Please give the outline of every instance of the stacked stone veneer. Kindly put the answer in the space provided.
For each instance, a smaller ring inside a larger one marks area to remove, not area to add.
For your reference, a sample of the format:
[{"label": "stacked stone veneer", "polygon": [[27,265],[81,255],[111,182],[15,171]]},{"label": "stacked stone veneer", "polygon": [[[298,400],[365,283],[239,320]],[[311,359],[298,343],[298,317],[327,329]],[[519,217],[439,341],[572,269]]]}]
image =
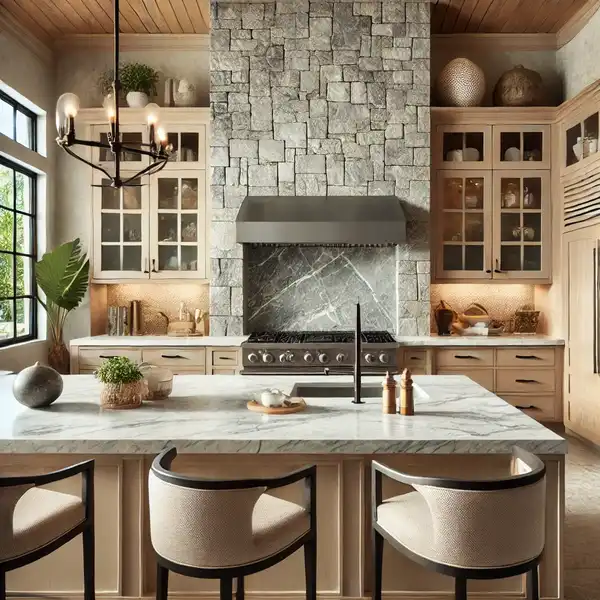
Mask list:
[{"label": "stacked stone veneer", "polygon": [[[244,291],[243,248],[235,242],[235,217],[245,195],[397,195],[403,200],[409,221],[408,244],[390,250],[394,258],[383,277],[389,280],[395,293],[372,297],[375,303],[386,302],[386,313],[393,316],[388,328],[404,334],[429,333],[429,266],[428,231],[430,196],[430,3],[387,0],[361,2],[343,1],[284,0],[261,3],[212,2],[211,51],[211,105],[213,113],[211,148],[212,183],[211,280],[211,334],[230,335],[242,333],[246,298],[253,298],[253,307],[261,305],[249,280]],[[313,328],[328,328],[326,319],[313,324]],[[381,252],[373,252],[373,262],[382,260]],[[271,281],[277,281],[276,264]]]}]

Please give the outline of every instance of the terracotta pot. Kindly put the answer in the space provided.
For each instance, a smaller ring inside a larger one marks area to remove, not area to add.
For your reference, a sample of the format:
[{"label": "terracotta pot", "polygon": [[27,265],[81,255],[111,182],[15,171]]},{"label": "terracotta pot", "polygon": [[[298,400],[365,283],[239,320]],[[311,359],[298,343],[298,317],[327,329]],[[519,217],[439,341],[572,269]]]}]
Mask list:
[{"label": "terracotta pot", "polygon": [[70,374],[70,353],[63,341],[57,342],[55,341],[51,343],[48,355],[48,364],[60,374]]}]

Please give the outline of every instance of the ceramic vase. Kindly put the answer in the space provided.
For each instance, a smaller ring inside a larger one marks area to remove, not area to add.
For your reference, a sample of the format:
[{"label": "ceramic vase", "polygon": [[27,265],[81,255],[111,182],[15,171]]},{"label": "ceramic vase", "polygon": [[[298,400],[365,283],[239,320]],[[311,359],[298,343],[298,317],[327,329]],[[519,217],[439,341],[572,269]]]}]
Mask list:
[{"label": "ceramic vase", "polygon": [[149,100],[148,96],[145,92],[131,91],[126,96],[127,103],[130,108],[144,108],[148,104]]},{"label": "ceramic vase", "polygon": [[436,83],[436,90],[439,102],[445,106],[468,107],[481,105],[485,92],[485,76],[483,70],[477,65],[468,59],[464,58],[456,58],[447,63],[438,76]]},{"label": "ceramic vase", "polygon": [[25,406],[32,408],[42,408],[50,406],[61,394],[63,390],[63,381],[61,375],[54,369],[36,362],[35,364],[22,370],[16,377],[13,383],[13,394],[16,400]]}]

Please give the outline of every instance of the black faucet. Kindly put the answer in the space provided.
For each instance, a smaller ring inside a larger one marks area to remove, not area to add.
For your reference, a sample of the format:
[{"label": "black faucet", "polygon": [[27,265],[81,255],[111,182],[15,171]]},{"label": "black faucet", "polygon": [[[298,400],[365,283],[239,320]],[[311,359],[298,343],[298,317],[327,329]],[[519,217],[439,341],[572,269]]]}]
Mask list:
[{"label": "black faucet", "polygon": [[355,347],[354,380],[354,398],[352,402],[355,404],[362,404],[364,403],[361,398],[361,336],[361,319],[360,304],[356,303],[356,310],[355,335]]}]

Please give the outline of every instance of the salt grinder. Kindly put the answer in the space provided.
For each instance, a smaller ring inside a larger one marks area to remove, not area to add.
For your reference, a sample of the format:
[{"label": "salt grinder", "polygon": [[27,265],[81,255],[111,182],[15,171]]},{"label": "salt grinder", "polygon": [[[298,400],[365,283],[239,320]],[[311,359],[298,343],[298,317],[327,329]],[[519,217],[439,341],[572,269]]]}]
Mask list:
[{"label": "salt grinder", "polygon": [[382,385],[383,386],[382,403],[382,410],[384,414],[396,414],[397,410],[396,405],[396,381],[389,371],[388,371]]},{"label": "salt grinder", "polygon": [[413,383],[409,369],[404,369],[400,381],[401,390],[400,393],[400,415],[410,416],[414,415]]}]

